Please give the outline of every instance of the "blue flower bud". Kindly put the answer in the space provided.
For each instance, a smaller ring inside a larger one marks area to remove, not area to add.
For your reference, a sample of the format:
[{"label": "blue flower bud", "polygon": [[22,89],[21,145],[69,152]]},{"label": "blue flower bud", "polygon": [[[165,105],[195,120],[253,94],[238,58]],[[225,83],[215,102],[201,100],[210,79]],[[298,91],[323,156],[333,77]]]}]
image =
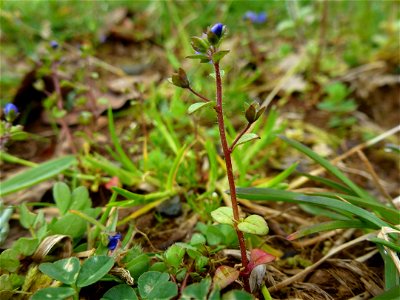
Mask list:
[{"label": "blue flower bud", "polygon": [[212,32],[217,36],[220,38],[221,38],[224,26],[222,23],[216,23],[215,26],[214,24],[210,30]]},{"label": "blue flower bud", "polygon": [[12,103],[8,103],[4,106],[4,110],[3,110],[6,115],[10,115],[8,114],[12,113],[18,114],[18,108]]},{"label": "blue flower bud", "polygon": [[16,118],[17,117],[19,112],[18,113],[18,108],[12,103],[8,103],[4,106],[3,110],[5,117],[8,122],[13,122]]},{"label": "blue flower bud", "polygon": [[59,46],[58,42],[54,40],[53,39],[50,43],[50,45],[52,49],[57,49]]},{"label": "blue flower bud", "polygon": [[109,242],[107,246],[109,250],[113,251],[114,250],[115,250],[118,245],[119,241],[122,239],[122,235],[119,233],[115,233],[117,234],[108,237]]}]

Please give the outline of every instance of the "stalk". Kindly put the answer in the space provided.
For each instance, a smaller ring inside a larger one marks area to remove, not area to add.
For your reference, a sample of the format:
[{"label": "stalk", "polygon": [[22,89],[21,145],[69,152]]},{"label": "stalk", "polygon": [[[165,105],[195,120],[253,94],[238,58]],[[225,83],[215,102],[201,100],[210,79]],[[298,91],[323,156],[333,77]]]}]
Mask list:
[{"label": "stalk", "polygon": [[[239,242],[240,249],[241,255],[242,266],[246,271],[248,266],[248,261],[246,251],[246,247],[243,233],[238,229],[237,224],[239,221],[239,211],[236,193],[236,189],[234,179],[231,156],[231,150],[228,145],[226,137],[223,112],[222,97],[222,85],[221,80],[219,63],[214,63],[216,86],[216,104],[215,108],[217,115],[218,125],[221,143],[225,159],[226,169],[229,185],[231,199],[234,219],[234,226]],[[250,292],[249,279],[246,274],[243,279],[244,279],[244,287],[246,291]]]}]

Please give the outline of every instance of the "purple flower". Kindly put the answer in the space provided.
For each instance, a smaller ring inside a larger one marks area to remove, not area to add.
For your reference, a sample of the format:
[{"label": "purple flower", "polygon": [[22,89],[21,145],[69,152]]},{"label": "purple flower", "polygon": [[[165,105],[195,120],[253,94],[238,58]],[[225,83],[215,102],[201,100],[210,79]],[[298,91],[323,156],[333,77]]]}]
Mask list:
[{"label": "purple flower", "polygon": [[224,26],[222,23],[216,23],[215,26],[214,24],[210,30],[212,32],[217,36],[220,38],[222,35],[223,30]]},{"label": "purple flower", "polygon": [[122,235],[119,233],[115,233],[117,234],[108,237],[108,239],[109,241],[107,246],[109,250],[114,251],[118,245],[121,239],[122,239]]},{"label": "purple flower", "polygon": [[50,43],[50,45],[52,49],[57,49],[59,46],[58,42],[54,40],[53,39]]},{"label": "purple flower", "polygon": [[251,11],[247,11],[243,17],[244,20],[247,20],[254,24],[261,24],[265,23],[267,19],[267,15],[266,12],[254,13],[256,12]]},{"label": "purple flower", "polygon": [[18,113],[18,108],[12,103],[7,103],[4,107],[4,109],[3,110],[5,115],[15,114],[16,116]]}]

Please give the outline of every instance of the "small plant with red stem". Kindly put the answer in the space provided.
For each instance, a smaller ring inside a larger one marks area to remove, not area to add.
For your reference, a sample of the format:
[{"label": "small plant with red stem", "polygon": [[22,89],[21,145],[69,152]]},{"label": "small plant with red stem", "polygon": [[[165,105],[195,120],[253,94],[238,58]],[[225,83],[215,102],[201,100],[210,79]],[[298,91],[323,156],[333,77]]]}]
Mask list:
[{"label": "small plant with red stem", "polygon": [[[256,266],[272,261],[274,257],[258,249],[253,249],[251,256],[247,253],[244,233],[263,235],[268,233],[268,226],[264,218],[258,215],[251,215],[243,219],[239,214],[239,208],[236,193],[236,189],[232,164],[231,154],[237,146],[246,142],[259,138],[255,133],[248,133],[253,123],[263,114],[265,107],[261,108],[257,103],[252,103],[247,109],[245,113],[247,124],[244,128],[233,141],[231,145],[228,144],[224,120],[222,83],[221,76],[220,61],[225,55],[229,53],[229,50],[220,50],[220,44],[226,34],[226,26],[220,23],[218,23],[208,29],[201,37],[191,37],[191,44],[196,54],[186,57],[192,59],[200,59],[200,63],[212,63],[215,73],[216,98],[215,102],[200,94],[192,88],[184,70],[180,68],[171,78],[173,84],[177,86],[188,90],[203,101],[203,102],[192,104],[188,112],[193,112],[203,107],[214,104],[214,109],[216,111],[221,144],[225,160],[226,168],[226,172],[229,184],[229,191],[232,204],[232,207],[221,207],[211,213],[214,220],[220,223],[232,225],[235,229],[238,238],[241,256],[241,270],[236,272],[237,276],[241,275],[245,290],[249,292],[251,290],[249,280],[252,272]],[[224,273],[227,269],[223,269],[218,273]],[[265,254],[260,256],[260,251]]]}]

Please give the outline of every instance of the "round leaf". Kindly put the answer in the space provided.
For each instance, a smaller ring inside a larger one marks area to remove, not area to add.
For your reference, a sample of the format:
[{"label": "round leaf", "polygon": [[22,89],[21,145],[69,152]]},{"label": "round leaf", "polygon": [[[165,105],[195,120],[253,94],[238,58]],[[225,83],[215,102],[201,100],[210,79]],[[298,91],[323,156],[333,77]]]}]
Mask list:
[{"label": "round leaf", "polygon": [[243,232],[260,235],[266,235],[269,231],[269,229],[267,223],[264,218],[258,215],[250,215],[241,222],[238,225],[238,229]]},{"label": "round leaf", "polygon": [[238,279],[240,272],[240,271],[234,268],[227,266],[220,266],[216,271],[214,276],[213,279],[214,285],[220,289],[222,289],[226,287]]},{"label": "round leaf", "polygon": [[169,281],[169,275],[166,273],[162,273],[154,271],[150,271],[141,275],[138,280],[138,285],[140,296],[144,299],[170,299],[176,296],[178,293],[177,285],[174,283]]},{"label": "round leaf", "polygon": [[92,284],[98,281],[110,271],[114,264],[114,258],[107,256],[92,256],[85,261],[82,266],[81,271],[77,279],[77,287],[84,287]]},{"label": "round leaf", "polygon": [[39,266],[39,270],[43,273],[54,279],[59,281],[65,284],[72,284],[76,281],[80,267],[79,259],[75,257],[71,257],[64,259],[60,260],[53,263],[43,263]]},{"label": "round leaf", "polygon": [[234,224],[233,219],[233,209],[229,207],[221,207],[211,212],[211,215],[214,220],[219,223],[224,224],[232,225]]},{"label": "round leaf", "polygon": [[115,286],[106,292],[101,299],[102,300],[113,300],[117,299],[120,300],[136,300],[138,299],[136,294],[134,290],[129,285],[125,284],[122,284]]}]

